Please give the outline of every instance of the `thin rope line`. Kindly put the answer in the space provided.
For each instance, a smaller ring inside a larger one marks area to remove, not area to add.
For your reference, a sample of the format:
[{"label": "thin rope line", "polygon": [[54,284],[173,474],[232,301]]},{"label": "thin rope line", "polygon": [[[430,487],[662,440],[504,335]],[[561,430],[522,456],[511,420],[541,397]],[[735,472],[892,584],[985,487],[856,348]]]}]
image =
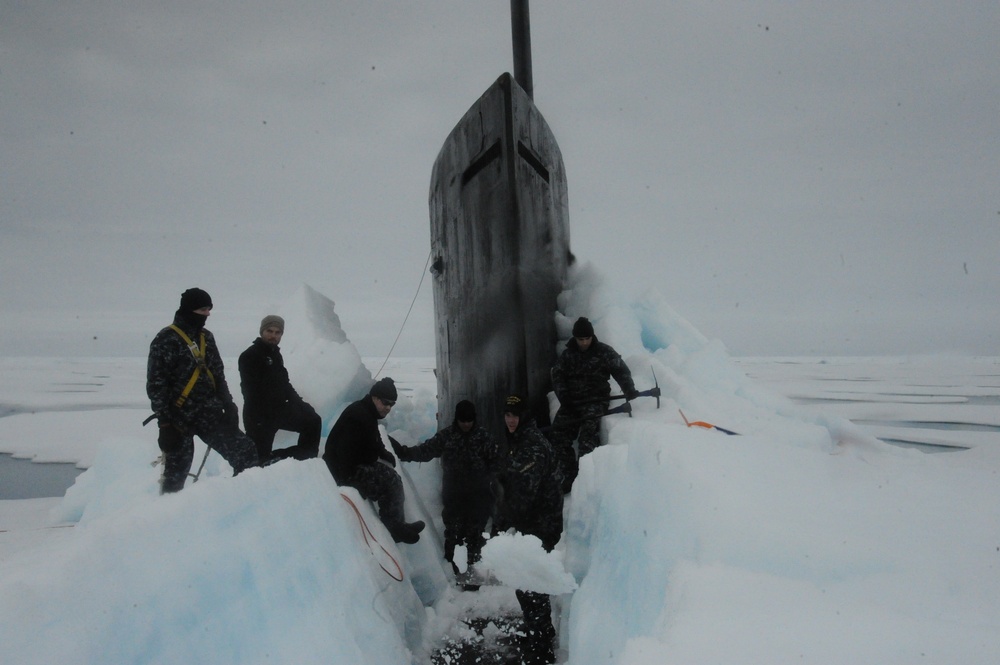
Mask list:
[{"label": "thin rope line", "polygon": [[398,572],[398,577],[389,570],[375,557],[378,564],[383,571],[393,579],[397,581],[402,581],[405,576],[399,563],[377,539],[371,531],[355,503],[345,494],[341,493],[341,497],[350,505],[357,517],[361,526],[365,543],[369,548],[373,556],[375,556],[375,552],[371,542],[369,542],[369,535],[372,542],[379,545],[381,549],[395,565]]},{"label": "thin rope line", "polygon": [[394,341],[382,364],[376,373],[374,378],[378,378],[381,374],[393,353],[395,347],[398,342],[419,294],[422,284],[427,273],[433,251],[433,247],[429,252],[416,291]]}]

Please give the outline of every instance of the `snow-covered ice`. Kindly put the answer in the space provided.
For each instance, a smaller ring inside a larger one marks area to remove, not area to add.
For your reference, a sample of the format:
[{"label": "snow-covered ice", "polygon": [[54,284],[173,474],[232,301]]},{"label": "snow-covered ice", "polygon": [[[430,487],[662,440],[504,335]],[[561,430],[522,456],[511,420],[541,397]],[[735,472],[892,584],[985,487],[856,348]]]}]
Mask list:
[{"label": "snow-covered ice", "polygon": [[[952,368],[954,375],[935,386],[934,375],[908,386],[888,362],[861,398],[856,364],[833,360],[809,366],[817,372],[780,396],[781,362],[731,359],[721,341],[709,339],[679,316],[657,292],[621,295],[592,266],[577,267],[559,305],[563,333],[578,315],[590,316],[600,337],[624,354],[640,389],[651,387],[654,375],[663,392],[659,409],[648,397],[635,401],[633,417],[611,416],[601,426],[607,444],[582,460],[580,476],[566,504],[564,537],[551,555],[523,536],[501,535],[487,545],[484,564],[504,585],[457,592],[440,554],[439,464],[403,464],[408,514],[431,522],[417,545],[393,545],[374,513],[352,490],[337,488],[321,461],[286,461],[234,477],[213,453],[200,480],[176,495],[158,496],[155,433],[139,426],[149,409],[144,394],[144,359],[2,359],[0,451],[45,461],[71,461],[88,468],[62,498],[0,501],[0,635],[5,663],[424,663],[441,635],[459,633],[458,616],[516,609],[511,583],[554,593],[561,657],[574,665],[696,663],[994,663],[1000,661],[1000,391],[997,359],[939,359],[927,367]],[[288,321],[283,347],[294,386],[323,412],[325,430],[374,375],[394,376],[402,393],[385,429],[406,444],[424,439],[436,430],[433,363],[430,359],[363,361],[339,326],[332,304],[306,287],[279,312]],[[892,438],[967,447],[957,452],[930,454],[876,440],[884,431]],[[979,431],[945,430],[946,409],[960,407]],[[737,431],[739,436],[684,425],[680,412]],[[228,380],[238,394],[235,361],[227,360]],[[972,374],[981,379],[972,387],[961,382]],[[225,348],[228,360],[243,349]]]}]

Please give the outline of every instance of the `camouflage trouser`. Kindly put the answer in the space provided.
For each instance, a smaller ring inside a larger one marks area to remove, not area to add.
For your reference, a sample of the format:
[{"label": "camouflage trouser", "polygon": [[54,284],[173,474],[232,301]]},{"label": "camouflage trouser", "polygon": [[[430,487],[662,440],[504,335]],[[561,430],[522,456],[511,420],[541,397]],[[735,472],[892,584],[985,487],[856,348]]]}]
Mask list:
[{"label": "camouflage trouser", "polygon": [[380,462],[359,465],[352,476],[344,484],[355,488],[365,500],[375,501],[378,505],[379,516],[384,525],[391,531],[395,528],[405,523],[404,512],[404,493],[401,479],[394,469]]},{"label": "camouflage trouser", "polygon": [[179,492],[184,486],[192,465],[194,452],[193,436],[197,435],[210,448],[219,453],[234,470],[234,476],[246,469],[258,465],[256,449],[253,441],[237,428],[226,424],[221,424],[216,428],[192,433],[182,433],[173,427],[165,427],[160,430],[160,447],[164,454],[164,468],[161,493]]},{"label": "camouflage trouser", "polygon": [[579,471],[578,457],[573,448],[574,440],[578,440],[579,458],[588,454],[600,445],[600,418],[609,406],[606,401],[579,406],[564,406],[560,408],[554,419],[551,430],[551,442],[562,467],[564,493],[569,491]]},{"label": "camouflage trouser", "polygon": [[481,515],[477,515],[445,509],[442,514],[444,525],[444,558],[448,561],[454,563],[454,552],[457,545],[464,544],[467,548],[467,565],[471,566],[480,560],[485,541],[483,534],[490,516],[488,511]]},{"label": "camouflage trouser", "polygon": [[528,664],[546,664],[555,662],[553,647],[554,647],[555,630],[552,623],[551,614],[551,603],[549,595],[528,591],[516,590],[516,596],[523,612],[524,634],[520,640],[520,649],[522,662]]}]

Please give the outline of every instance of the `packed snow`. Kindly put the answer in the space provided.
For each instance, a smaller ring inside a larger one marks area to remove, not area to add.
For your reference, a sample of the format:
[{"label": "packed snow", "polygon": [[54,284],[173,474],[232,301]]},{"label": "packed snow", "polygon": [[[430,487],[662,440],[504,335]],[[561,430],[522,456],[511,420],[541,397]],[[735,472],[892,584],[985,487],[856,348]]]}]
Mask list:
[{"label": "packed snow", "polygon": [[[7,663],[320,663],[340,665],[426,663],[443,636],[463,633],[460,617],[517,610],[514,587],[553,593],[560,659],[573,665],[699,663],[997,663],[1000,657],[1000,447],[975,438],[965,451],[935,455],[884,443],[824,403],[804,407],[775,393],[669,307],[656,291],[624,296],[591,265],[577,266],[559,303],[558,325],[565,336],[576,316],[590,316],[599,337],[624,355],[641,390],[659,384],[663,397],[636,399],[632,418],[620,414],[603,420],[604,445],[581,461],[580,475],[566,503],[563,539],[551,554],[530,537],[505,533],[487,542],[482,569],[496,581],[475,592],[459,591],[442,557],[438,462],[402,464],[409,518],[430,521],[417,545],[394,545],[372,509],[353,489],[337,487],[321,460],[283,462],[234,477],[217,454],[209,454],[200,478],[176,495],[159,496],[156,433],[139,425],[148,413],[142,359],[78,361],[79,384],[64,392],[28,389],[43,384],[52,360],[11,362],[0,387],[0,450],[43,461],[74,461],[87,468],[62,498],[0,501],[0,642]],[[422,441],[437,429],[433,361],[363,362],[325,297],[304,286],[278,313],[287,319],[283,350],[294,386],[324,414],[324,434],[345,405],[361,395],[374,376],[393,376],[401,391],[400,401],[385,423],[387,433],[407,444]],[[988,428],[1000,425],[995,391],[980,403],[977,418]],[[681,414],[740,433],[686,426]],[[226,379],[238,395],[239,377],[230,360]],[[222,348],[233,359],[243,348]]]}]

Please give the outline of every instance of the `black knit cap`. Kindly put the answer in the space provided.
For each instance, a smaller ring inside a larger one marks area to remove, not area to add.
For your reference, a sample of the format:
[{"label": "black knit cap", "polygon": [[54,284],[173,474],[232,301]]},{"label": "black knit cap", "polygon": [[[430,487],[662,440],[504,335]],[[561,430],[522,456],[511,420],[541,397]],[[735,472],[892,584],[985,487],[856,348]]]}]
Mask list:
[{"label": "black knit cap", "polygon": [[572,331],[573,337],[580,338],[593,337],[594,333],[594,329],[592,324],[587,317],[580,317],[574,324]]},{"label": "black knit cap", "polygon": [[503,409],[503,413],[509,413],[520,416],[523,412],[527,410],[527,403],[520,395],[512,394],[505,398]]},{"label": "black knit cap", "polygon": [[190,288],[183,293],[181,297],[179,309],[182,312],[191,312],[205,307],[212,308],[213,304],[210,296],[204,289],[196,288]]},{"label": "black knit cap", "polygon": [[370,390],[369,394],[374,397],[377,397],[381,400],[387,400],[396,402],[398,395],[393,379],[385,377],[375,383]]},{"label": "black knit cap", "polygon": [[476,410],[474,405],[471,401],[463,400],[456,405],[455,414],[455,420],[462,422],[473,422],[476,418]]}]

